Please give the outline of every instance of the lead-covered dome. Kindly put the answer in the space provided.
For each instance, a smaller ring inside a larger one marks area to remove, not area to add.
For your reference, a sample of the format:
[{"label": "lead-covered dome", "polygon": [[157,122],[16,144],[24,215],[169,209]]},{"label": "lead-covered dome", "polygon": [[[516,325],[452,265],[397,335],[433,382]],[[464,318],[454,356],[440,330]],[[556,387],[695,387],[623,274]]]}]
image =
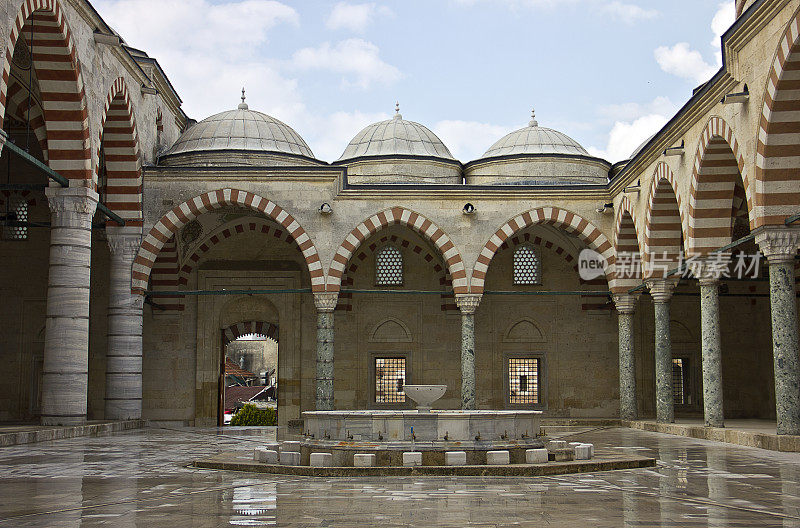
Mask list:
[{"label": "lead-covered dome", "polygon": [[169,165],[199,164],[218,165],[274,165],[295,164],[314,161],[314,155],[302,137],[288,125],[273,117],[250,109],[246,103],[243,90],[242,102],[237,109],[223,112],[213,115],[189,127],[168,151],[162,155],[160,161]]},{"label": "lead-covered dome", "polygon": [[403,119],[397,106],[395,116],[391,119],[371,124],[360,131],[350,142],[342,155],[336,163],[348,166],[348,180],[352,183],[460,183],[461,178],[460,171],[461,167],[444,144],[430,129],[419,123]]},{"label": "lead-covered dome", "polygon": [[527,127],[511,132],[493,144],[482,157],[465,165],[465,179],[467,184],[490,185],[533,185],[542,186],[605,185],[608,180],[608,172],[611,166],[608,162],[591,156],[577,141],[556,130],[539,126],[533,111],[532,117]]},{"label": "lead-covered dome", "polygon": [[528,126],[510,133],[499,140],[488,149],[482,158],[520,154],[564,154],[589,156],[588,152],[576,141],[565,134],[552,129],[538,126],[534,111]]}]

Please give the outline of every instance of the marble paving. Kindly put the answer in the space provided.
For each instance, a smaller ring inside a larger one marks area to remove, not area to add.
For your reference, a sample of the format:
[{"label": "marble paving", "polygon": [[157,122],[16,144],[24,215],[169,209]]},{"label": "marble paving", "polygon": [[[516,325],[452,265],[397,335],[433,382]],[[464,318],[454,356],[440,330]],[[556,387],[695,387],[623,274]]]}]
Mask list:
[{"label": "marble paving", "polygon": [[335,527],[561,527],[800,527],[800,455],[775,452],[621,428],[565,428],[552,434],[573,441],[593,442],[596,446],[658,458],[657,468],[550,477],[515,478],[499,477],[390,477],[321,479],[199,470],[185,467],[191,460],[223,451],[250,451],[263,437],[239,430],[147,428],[100,437],[87,437],[0,448],[0,527],[71,527],[86,526],[196,528],[230,526]]}]

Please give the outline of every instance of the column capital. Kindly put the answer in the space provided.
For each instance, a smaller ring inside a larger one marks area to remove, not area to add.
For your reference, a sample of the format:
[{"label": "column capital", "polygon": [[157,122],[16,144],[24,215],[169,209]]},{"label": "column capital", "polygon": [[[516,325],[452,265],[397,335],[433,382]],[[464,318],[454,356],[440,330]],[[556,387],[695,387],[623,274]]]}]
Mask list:
[{"label": "column capital", "polygon": [[455,294],[455,300],[456,304],[463,315],[471,315],[475,313],[482,299],[482,294]]},{"label": "column capital", "polygon": [[717,285],[722,277],[729,269],[731,253],[728,252],[724,253],[717,253],[703,257],[694,257],[686,264],[693,276],[698,280],[700,285]]},{"label": "column capital", "polygon": [[669,278],[665,279],[650,279],[645,282],[655,303],[667,303],[671,299],[673,292],[679,281],[679,278]]},{"label": "column capital", "polygon": [[94,215],[99,199],[98,193],[87,187],[46,187],[45,192],[52,217],[54,227],[68,226],[83,227],[84,223]]},{"label": "column capital", "polygon": [[332,313],[335,309],[338,302],[338,292],[313,292],[315,306],[318,312],[328,313]]},{"label": "column capital", "polygon": [[639,294],[621,293],[623,294],[612,294],[612,298],[615,304],[616,310],[621,314],[633,314],[635,310],[636,304],[638,302]]},{"label": "column capital", "polygon": [[784,262],[793,262],[794,259],[800,245],[800,228],[796,227],[778,226],[768,226],[759,228],[755,232],[755,241],[761,251],[765,256],[770,264]]},{"label": "column capital", "polygon": [[142,241],[142,229],[138,226],[107,226],[105,232],[110,251],[113,256],[118,256],[126,260],[134,260]]}]

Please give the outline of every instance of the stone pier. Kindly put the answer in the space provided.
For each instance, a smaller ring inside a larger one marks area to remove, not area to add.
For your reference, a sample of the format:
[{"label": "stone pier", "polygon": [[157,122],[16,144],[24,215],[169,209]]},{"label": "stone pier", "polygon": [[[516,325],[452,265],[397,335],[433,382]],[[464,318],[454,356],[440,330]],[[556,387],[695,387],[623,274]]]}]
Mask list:
[{"label": "stone pier", "polygon": [[635,354],[634,343],[634,313],[638,296],[627,294],[617,294],[613,296],[618,315],[619,337],[618,336],[619,358],[620,410],[620,418],[624,420],[637,420],[636,381]]},{"label": "stone pier", "polygon": [[772,327],[777,429],[778,435],[800,435],[800,347],[798,341],[798,321],[794,266],[795,258],[800,242],[800,230],[793,228],[765,228],[756,234],[755,240],[769,262],[770,290],[770,300]]},{"label": "stone pier", "polygon": [[475,336],[474,321],[475,313],[482,298],[482,294],[456,294],[456,303],[462,315],[461,350],[461,361],[462,383],[461,393],[462,409],[467,410],[472,410],[476,408],[475,352]]},{"label": "stone pier", "polygon": [[672,352],[670,330],[670,301],[675,287],[679,281],[671,279],[651,279],[646,282],[650,291],[654,306],[655,316],[655,373],[656,395],[656,409],[657,421],[663,423],[674,423],[674,400],[672,382]]},{"label": "stone pier", "polygon": [[48,284],[42,396],[42,409],[41,420],[44,425],[78,425],[86,422],[88,381],[89,312],[91,248],[91,223],[98,201],[98,194],[89,188],[76,186],[67,188],[49,187],[45,190],[51,212],[50,251],[50,262]]},{"label": "stone pier", "polygon": [[132,263],[141,242],[141,227],[107,226],[106,233],[111,254],[108,317],[108,344],[106,374],[105,419],[124,420],[141,418],[142,408],[142,318],[143,296],[131,293],[131,275]]},{"label": "stone pier", "polygon": [[334,312],[338,299],[338,293],[332,292],[314,293],[314,300],[317,311],[317,348],[316,371],[316,410],[334,410]]}]

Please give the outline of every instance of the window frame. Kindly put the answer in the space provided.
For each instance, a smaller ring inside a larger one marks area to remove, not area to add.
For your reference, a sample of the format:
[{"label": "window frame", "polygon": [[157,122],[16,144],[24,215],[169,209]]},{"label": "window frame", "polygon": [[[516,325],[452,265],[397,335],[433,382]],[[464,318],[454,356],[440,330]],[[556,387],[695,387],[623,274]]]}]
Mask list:
[{"label": "window frame", "polygon": [[[6,198],[2,213],[6,217],[6,221],[8,221],[7,215],[14,214],[16,219],[15,221],[19,221],[16,212],[19,208],[24,209],[25,215],[25,219],[21,222],[30,222],[31,207],[28,199],[17,191],[12,191]],[[0,236],[0,240],[10,242],[25,242],[29,240],[30,230],[29,226],[25,226],[20,229],[25,229],[22,236],[12,236],[8,230],[21,228],[19,227],[11,227],[7,225],[3,225],[2,233]],[[12,209],[11,200],[19,200]]]},{"label": "window frame", "polygon": [[[544,351],[511,351],[504,352],[503,357],[503,382],[504,394],[503,398],[505,407],[515,409],[538,410],[545,410],[547,407],[546,400],[547,378],[546,374],[547,370],[546,355]],[[510,375],[509,370],[511,359],[534,359],[538,360],[538,403],[512,403],[510,391],[511,385]]]},{"label": "window frame", "polygon": [[405,409],[412,408],[413,404],[412,400],[405,395],[405,402],[376,402],[377,394],[376,363],[377,359],[386,358],[397,358],[405,360],[405,377],[404,386],[410,383],[412,378],[411,359],[411,351],[374,351],[369,354],[369,395],[368,408],[379,409]]},{"label": "window frame", "polygon": [[[394,244],[385,244],[376,249],[373,256],[374,260],[374,270],[373,283],[375,287],[390,288],[402,288],[405,283],[405,256],[401,248]],[[378,261],[380,254],[392,248],[398,252],[400,259],[400,281],[396,284],[383,284],[378,281]]]},{"label": "window frame", "polygon": [[[511,258],[512,262],[511,278],[513,286],[524,287],[542,286],[542,281],[543,271],[541,254],[537,247],[529,243],[523,243],[514,247]],[[535,258],[537,266],[536,271],[536,278],[534,282],[517,282],[516,264],[517,252],[526,248],[529,248],[533,254]]]}]

